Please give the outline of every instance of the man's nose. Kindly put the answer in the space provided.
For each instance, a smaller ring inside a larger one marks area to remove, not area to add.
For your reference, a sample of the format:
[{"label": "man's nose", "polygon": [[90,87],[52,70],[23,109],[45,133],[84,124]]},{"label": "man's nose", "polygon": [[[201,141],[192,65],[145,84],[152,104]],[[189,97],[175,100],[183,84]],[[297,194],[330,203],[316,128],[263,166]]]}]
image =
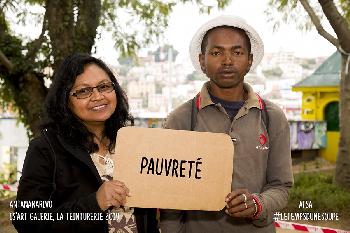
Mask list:
[{"label": "man's nose", "polygon": [[223,57],[222,64],[225,65],[232,65],[233,61],[233,57],[231,52],[224,52]]}]

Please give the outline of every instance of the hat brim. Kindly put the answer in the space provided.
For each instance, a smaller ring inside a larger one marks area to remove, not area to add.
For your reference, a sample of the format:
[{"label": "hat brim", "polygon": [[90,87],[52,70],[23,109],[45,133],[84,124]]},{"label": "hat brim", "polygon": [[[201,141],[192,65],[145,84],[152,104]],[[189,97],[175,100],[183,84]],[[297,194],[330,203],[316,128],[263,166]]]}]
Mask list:
[{"label": "hat brim", "polygon": [[264,48],[263,41],[255,30],[250,25],[246,23],[244,19],[234,16],[219,16],[209,21],[200,27],[195,34],[192,39],[190,43],[190,56],[194,67],[198,72],[203,73],[200,65],[199,58],[199,54],[201,54],[201,46],[203,38],[207,31],[213,28],[220,26],[231,26],[243,29],[246,33],[250,40],[251,44],[251,53],[253,56],[253,61],[250,70],[254,70],[261,61],[263,57],[264,53]]}]

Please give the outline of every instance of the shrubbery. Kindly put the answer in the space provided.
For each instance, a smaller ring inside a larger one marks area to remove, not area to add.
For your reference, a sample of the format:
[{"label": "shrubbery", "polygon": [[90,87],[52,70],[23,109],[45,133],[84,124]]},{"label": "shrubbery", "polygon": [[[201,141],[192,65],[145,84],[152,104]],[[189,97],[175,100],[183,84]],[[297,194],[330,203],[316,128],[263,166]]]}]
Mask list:
[{"label": "shrubbery", "polygon": [[[0,174],[0,184],[11,184],[16,182],[16,165],[10,164],[5,164],[4,167],[5,167],[4,171],[1,171]],[[16,192],[10,191],[0,190],[0,200],[16,196]]]},{"label": "shrubbery", "polygon": [[[336,212],[344,214],[349,214],[350,200],[350,190],[346,190],[340,187],[333,183],[333,173],[315,173],[309,174],[301,173],[294,176],[295,182],[293,188],[291,189],[289,202],[287,208],[288,211],[294,210],[292,211],[298,210],[298,212]],[[312,205],[312,208],[299,208],[300,201],[311,201]]]}]

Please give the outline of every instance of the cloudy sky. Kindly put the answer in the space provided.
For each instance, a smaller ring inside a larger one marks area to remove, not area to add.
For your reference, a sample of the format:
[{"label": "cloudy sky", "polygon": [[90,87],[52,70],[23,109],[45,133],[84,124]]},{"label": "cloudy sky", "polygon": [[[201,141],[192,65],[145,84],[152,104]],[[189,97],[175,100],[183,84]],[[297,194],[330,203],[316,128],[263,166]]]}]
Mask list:
[{"label": "cloudy sky", "polygon": [[[223,11],[213,10],[210,15],[199,13],[198,7],[193,4],[178,4],[170,16],[169,21],[169,25],[160,41],[157,44],[161,45],[166,43],[174,46],[179,53],[177,62],[189,62],[188,48],[191,38],[197,29],[205,22],[214,17],[221,15],[235,15],[244,18],[249,24],[253,26],[260,35],[264,42],[265,46],[265,52],[272,52],[283,51],[294,52],[295,56],[304,57],[330,56],[335,50],[334,46],[332,45],[317,33],[315,29],[307,32],[302,32],[297,30],[295,25],[289,25],[283,24],[278,31],[274,32],[272,23],[267,23],[267,18],[264,12],[267,8],[268,0],[231,0],[231,4]],[[114,46],[114,42],[110,34],[103,32],[101,38],[97,43],[97,51],[96,55],[112,65],[116,64],[119,56]],[[18,25],[13,25],[15,30],[33,39],[40,35],[41,27],[37,26],[32,26],[29,22],[25,27]],[[150,49],[155,49],[156,45],[151,48],[144,48],[141,52],[145,53]],[[326,29],[332,33],[333,32],[329,25],[325,25]],[[42,8],[34,8],[34,11],[43,12]],[[207,3],[215,2],[215,0],[202,0]]]},{"label": "cloudy sky", "polygon": [[[276,52],[280,50],[294,52],[296,56],[305,57],[330,56],[335,51],[334,47],[314,30],[307,32],[298,31],[294,25],[282,25],[278,31],[273,32],[272,27],[272,23],[268,23],[264,11],[267,7],[268,0],[232,0],[230,5],[225,10],[221,11],[214,10],[209,16],[205,14],[199,14],[197,7],[191,4],[184,5],[180,4],[176,6],[169,19],[169,26],[159,44],[166,43],[171,44],[179,51],[178,60],[183,61],[188,60],[188,46],[192,36],[199,27],[208,20],[216,16],[233,14],[245,18],[247,22],[253,26],[260,35],[264,42],[266,52]],[[113,63],[114,58],[118,56],[116,51],[112,49],[113,45],[113,41],[107,34],[98,44],[97,55]],[[209,2],[212,0],[205,0]]]}]

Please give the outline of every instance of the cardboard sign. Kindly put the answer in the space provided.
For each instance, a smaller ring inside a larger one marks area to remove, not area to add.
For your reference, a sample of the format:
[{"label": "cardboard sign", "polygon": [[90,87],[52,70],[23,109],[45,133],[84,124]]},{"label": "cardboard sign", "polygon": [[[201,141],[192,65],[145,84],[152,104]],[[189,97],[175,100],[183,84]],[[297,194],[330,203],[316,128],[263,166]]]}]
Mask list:
[{"label": "cardboard sign", "polygon": [[226,195],[231,192],[231,185],[233,169],[233,143],[227,134],[151,128],[125,127],[119,130],[116,143],[116,153],[114,159],[115,168],[113,177],[118,180],[123,181],[130,190],[131,197],[128,197],[126,205],[132,207],[173,209],[218,211],[224,208]]}]

